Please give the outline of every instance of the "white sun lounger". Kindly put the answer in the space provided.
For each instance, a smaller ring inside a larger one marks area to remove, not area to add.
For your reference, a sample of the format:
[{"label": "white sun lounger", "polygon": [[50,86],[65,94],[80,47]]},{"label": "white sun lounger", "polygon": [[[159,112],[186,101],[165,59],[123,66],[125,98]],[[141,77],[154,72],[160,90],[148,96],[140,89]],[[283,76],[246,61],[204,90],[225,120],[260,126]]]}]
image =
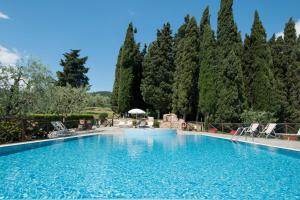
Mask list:
[{"label": "white sun lounger", "polygon": [[48,135],[49,138],[53,138],[60,137],[69,136],[70,134],[68,130],[64,125],[65,124],[61,124],[63,123],[58,121],[56,122],[51,122],[52,126],[54,127],[54,131],[50,132]]},{"label": "white sun lounger", "polygon": [[263,130],[263,131],[258,134],[260,135],[264,134],[266,137],[267,139],[269,136],[273,137],[277,137],[277,135],[275,131],[275,129],[277,125],[276,123],[269,123]]},{"label": "white sun lounger", "polygon": [[233,141],[236,136],[240,136],[244,135],[247,136],[248,134],[253,137],[254,137],[255,132],[258,130],[259,124],[260,123],[253,123],[248,127],[239,127],[231,139],[232,139]]},{"label": "white sun lounger", "polygon": [[244,134],[245,135],[250,134],[248,135],[254,136],[255,132],[258,130],[259,124],[260,123],[253,123],[248,127],[243,128],[240,134],[240,136]]}]

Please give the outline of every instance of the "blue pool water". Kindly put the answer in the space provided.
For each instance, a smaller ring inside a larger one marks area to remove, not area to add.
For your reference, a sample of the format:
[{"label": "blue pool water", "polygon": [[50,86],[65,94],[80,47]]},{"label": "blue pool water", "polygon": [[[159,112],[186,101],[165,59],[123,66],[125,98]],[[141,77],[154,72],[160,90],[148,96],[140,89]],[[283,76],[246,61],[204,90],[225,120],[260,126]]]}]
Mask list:
[{"label": "blue pool water", "polygon": [[276,149],[270,149],[208,137],[195,135],[185,136],[176,135],[172,130],[155,131],[151,130],[126,130],[124,135],[107,135],[90,137],[64,142],[7,155],[0,156],[0,199],[18,199],[22,198],[33,199],[48,198],[52,199],[111,198],[162,198],[235,199],[300,199],[300,157],[298,153],[292,153]]}]

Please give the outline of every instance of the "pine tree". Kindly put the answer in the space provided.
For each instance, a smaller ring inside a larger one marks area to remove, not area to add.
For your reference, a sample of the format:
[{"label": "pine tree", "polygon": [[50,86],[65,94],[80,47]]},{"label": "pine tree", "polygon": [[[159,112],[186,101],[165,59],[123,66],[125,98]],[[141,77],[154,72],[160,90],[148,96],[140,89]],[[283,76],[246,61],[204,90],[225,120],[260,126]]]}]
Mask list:
[{"label": "pine tree", "polygon": [[219,121],[239,121],[239,115],[245,108],[245,98],[241,59],[242,45],[240,33],[238,32],[237,27],[234,21],[232,8],[233,4],[233,0],[221,0],[220,10],[218,14],[218,19],[217,42],[218,45],[217,50],[217,63],[218,61],[216,73],[218,97],[217,95],[216,120]]},{"label": "pine tree", "polygon": [[70,85],[73,87],[84,87],[89,85],[89,79],[86,75],[86,72],[87,74],[89,69],[84,66],[88,58],[89,57],[82,57],[81,59],[79,54],[80,50],[72,50],[68,53],[63,54],[65,59],[61,59],[60,64],[63,68],[62,72],[58,71],[57,74],[58,80],[57,85],[62,86]]},{"label": "pine tree", "polygon": [[112,94],[111,99],[111,105],[112,109],[114,112],[118,112],[118,100],[119,82],[120,70],[120,66],[121,58],[122,48],[120,48],[118,56],[118,58],[115,71],[115,79],[114,81]]},{"label": "pine tree", "polygon": [[176,73],[175,83],[177,87],[177,102],[174,102],[173,98],[173,104],[176,103],[176,106],[180,114],[182,114],[185,120],[186,115],[195,112],[197,103],[198,81],[199,59],[199,33],[196,21],[194,17],[192,17],[186,27],[184,37],[179,42],[177,48],[175,63],[177,72]]},{"label": "pine tree", "polygon": [[255,111],[264,111],[276,113],[278,112],[278,90],[272,70],[271,71],[273,64],[272,59],[271,52],[266,40],[267,36],[264,28],[261,21],[260,21],[258,12],[256,10],[250,37],[251,46],[250,51],[252,60],[251,65],[252,73],[254,74],[252,82],[249,86],[250,88],[248,95],[249,99],[250,99],[249,103],[250,107]]},{"label": "pine tree", "polygon": [[[205,116],[205,120],[210,120],[207,118],[213,118],[216,108],[216,96],[217,92],[216,83],[216,76],[215,78],[216,70],[216,57],[215,53],[216,43],[213,32],[211,29],[209,18],[203,28],[202,39],[200,42],[200,54],[201,62],[200,66],[199,83],[199,93],[198,110],[202,112]],[[206,10],[204,16],[210,15]]]},{"label": "pine tree", "polygon": [[142,103],[141,104],[140,84],[141,72],[142,54],[139,50],[139,44],[135,43],[134,34],[136,31],[133,26],[131,22],[128,27],[124,43],[122,49],[120,59],[119,71],[118,86],[118,111],[121,113],[125,113],[131,108],[135,107],[139,107]]},{"label": "pine tree", "polygon": [[157,39],[150,46],[143,63],[143,77],[141,86],[142,94],[143,98],[146,103],[151,105],[158,113],[165,113],[170,111],[171,107],[172,91],[173,77],[173,73],[175,69],[174,65],[173,42],[172,33],[171,28],[169,23],[164,24],[163,28],[157,32]]}]

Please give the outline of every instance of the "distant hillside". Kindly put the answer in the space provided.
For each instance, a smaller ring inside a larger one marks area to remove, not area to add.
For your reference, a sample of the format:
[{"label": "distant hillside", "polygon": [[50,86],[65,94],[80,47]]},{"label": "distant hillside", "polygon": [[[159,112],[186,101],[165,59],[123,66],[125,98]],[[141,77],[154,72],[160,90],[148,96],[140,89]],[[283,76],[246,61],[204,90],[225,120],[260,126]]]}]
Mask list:
[{"label": "distant hillside", "polygon": [[111,97],[112,93],[113,92],[107,91],[99,91],[95,92],[91,92],[92,95],[97,95]]}]

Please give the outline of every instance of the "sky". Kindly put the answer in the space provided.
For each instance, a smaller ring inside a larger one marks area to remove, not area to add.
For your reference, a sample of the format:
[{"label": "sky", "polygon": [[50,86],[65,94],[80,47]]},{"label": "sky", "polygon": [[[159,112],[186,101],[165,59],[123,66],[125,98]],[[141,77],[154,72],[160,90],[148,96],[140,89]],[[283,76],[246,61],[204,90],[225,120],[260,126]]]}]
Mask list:
[{"label": "sky", "polygon": [[[59,64],[62,54],[72,49],[81,49],[81,56],[89,56],[86,66],[90,68],[88,75],[90,79],[91,91],[111,91],[114,79],[115,66],[119,49],[123,42],[128,24],[132,22],[137,29],[136,40],[142,44],[149,43],[156,38],[156,30],[162,27],[163,23],[170,22],[174,33],[183,22],[184,16],[188,14],[197,17],[198,24],[205,6],[210,6],[212,27],[216,30],[217,26],[217,16],[220,0],[21,0],[0,0],[0,62],[4,65],[14,65],[18,59],[31,57],[39,60],[51,70],[53,75],[62,68]],[[287,21],[291,16],[297,23],[297,29],[300,34],[300,0],[234,0],[234,16],[239,29],[243,35],[250,32],[255,10],[257,9],[269,38],[274,33],[281,34]]]}]

